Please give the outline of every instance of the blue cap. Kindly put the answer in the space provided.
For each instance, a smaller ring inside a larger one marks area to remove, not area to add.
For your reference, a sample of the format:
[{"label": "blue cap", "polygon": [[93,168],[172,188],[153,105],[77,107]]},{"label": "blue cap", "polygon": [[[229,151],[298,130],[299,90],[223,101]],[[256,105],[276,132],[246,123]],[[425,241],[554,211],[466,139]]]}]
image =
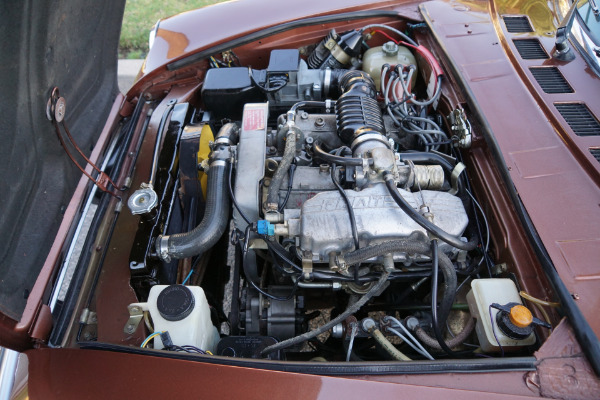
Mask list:
[{"label": "blue cap", "polygon": [[257,223],[257,232],[262,235],[273,236],[274,236],[274,225],[265,220],[259,220]]}]

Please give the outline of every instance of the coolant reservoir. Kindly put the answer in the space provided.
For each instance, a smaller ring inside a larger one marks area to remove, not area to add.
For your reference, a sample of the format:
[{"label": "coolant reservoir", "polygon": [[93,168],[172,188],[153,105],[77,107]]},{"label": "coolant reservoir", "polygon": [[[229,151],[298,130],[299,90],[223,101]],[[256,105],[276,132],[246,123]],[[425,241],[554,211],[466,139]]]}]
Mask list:
[{"label": "coolant reservoir", "polygon": [[513,304],[515,309],[527,309],[522,304],[518,291],[513,281],[509,279],[493,278],[495,279],[477,279],[473,280],[471,285],[472,289],[467,295],[467,300],[471,314],[476,320],[476,333],[483,352],[495,352],[500,351],[499,343],[504,351],[514,350],[522,346],[527,346],[535,343],[535,337],[533,333],[530,333],[522,339],[515,339],[508,336],[498,325],[496,315],[500,311],[490,306],[494,303],[501,304]]},{"label": "coolant reservoir", "polygon": [[[216,328],[212,323],[210,315],[210,309],[206,297],[202,288],[197,286],[169,285],[156,285],[151,288],[148,300],[148,308],[154,324],[154,332],[168,331],[173,344],[178,346],[191,345],[203,350],[208,350],[214,353],[219,339],[219,334]],[[160,349],[164,347],[161,339],[158,335],[154,340],[154,349]]]},{"label": "coolant reservoir", "polygon": [[[411,64],[417,66],[416,59],[410,50],[406,47],[398,45],[390,41],[381,46],[371,48],[364,53],[363,58],[363,64],[362,69],[372,77],[375,83],[377,90],[380,90],[381,80],[381,70],[383,65],[387,63],[391,66],[398,65],[406,66]],[[413,74],[411,81],[411,87],[414,87],[416,82],[417,72],[416,70]]]}]

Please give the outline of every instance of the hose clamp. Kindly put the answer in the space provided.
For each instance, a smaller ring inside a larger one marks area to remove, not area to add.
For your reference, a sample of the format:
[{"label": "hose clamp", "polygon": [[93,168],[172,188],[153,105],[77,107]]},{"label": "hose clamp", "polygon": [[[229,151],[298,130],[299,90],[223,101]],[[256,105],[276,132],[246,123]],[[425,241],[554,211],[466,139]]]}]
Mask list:
[{"label": "hose clamp", "polygon": [[209,165],[211,168],[214,167],[221,166],[225,167],[227,164],[226,160],[220,159],[216,159],[209,164]]},{"label": "hose clamp", "polygon": [[156,249],[159,257],[166,262],[170,262],[171,258],[169,254],[168,245],[168,241],[169,237],[167,236],[160,235],[157,237],[156,244]]},{"label": "hose clamp", "polygon": [[233,143],[229,137],[225,136],[221,136],[216,139],[214,143],[216,145],[220,144],[227,145],[233,145]]},{"label": "hose clamp", "polygon": [[331,82],[331,69],[327,68],[325,71],[324,78],[323,86],[324,92],[325,97],[326,97],[330,94],[329,93]]}]

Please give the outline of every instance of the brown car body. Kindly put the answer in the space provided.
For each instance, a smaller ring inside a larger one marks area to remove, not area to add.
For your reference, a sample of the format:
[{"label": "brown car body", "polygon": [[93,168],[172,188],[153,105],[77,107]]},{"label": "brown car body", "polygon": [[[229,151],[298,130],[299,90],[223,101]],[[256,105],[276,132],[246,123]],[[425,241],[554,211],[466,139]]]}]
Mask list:
[{"label": "brown car body", "polygon": [[[534,397],[563,398],[599,398],[600,382],[588,358],[594,352],[586,347],[600,336],[600,319],[595,311],[600,307],[600,210],[600,164],[588,150],[600,147],[600,136],[576,136],[554,105],[573,102],[585,103],[593,115],[600,116],[600,79],[580,56],[568,64],[551,58],[556,27],[563,13],[547,2],[481,1],[377,2],[351,1],[307,2],[300,7],[281,2],[258,0],[219,4],[159,21],[153,45],[135,84],[125,96],[118,95],[90,158],[94,162],[101,158],[121,119],[130,115],[139,98],[162,100],[153,113],[136,160],[136,171],[128,187],[136,188],[149,177],[140,172],[150,169],[155,137],[168,100],[193,101],[208,68],[207,55],[230,47],[234,41],[237,56],[253,68],[266,68],[269,51],[276,48],[299,48],[319,41],[332,28],[342,31],[378,22],[400,27],[406,19],[426,23],[430,30],[415,32],[417,41],[431,50],[446,72],[442,107],[449,110],[462,106],[474,123],[473,146],[464,155],[476,194],[490,220],[496,263],[506,265],[506,273],[513,274],[524,290],[538,298],[562,302],[562,314],[552,311],[550,318],[557,325],[551,334],[541,329],[537,332],[543,343],[532,360],[524,361],[512,370],[467,373],[444,361],[430,374],[412,374],[407,366],[400,373],[380,362],[377,373],[366,372],[351,362],[343,372],[326,372],[322,375],[302,373],[302,363],[253,361],[252,365],[236,365],[219,356],[201,359],[163,357],[156,351],[133,354],[118,351],[120,346],[137,346],[145,336],[142,325],[132,335],[124,335],[123,328],[128,319],[127,305],[138,301],[129,281],[129,270],[125,268],[139,218],[129,213],[108,213],[100,226],[81,293],[89,291],[96,270],[100,276],[92,304],[98,322],[94,327],[98,342],[116,345],[108,351],[77,347],[77,327],[85,302],[80,294],[60,349],[45,346],[53,325],[47,294],[89,183],[86,177],[81,177],[19,322],[4,315],[0,320],[2,345],[26,352],[29,362],[28,394],[34,398],[202,397],[211,398],[328,398],[391,397],[504,399]],[[531,68],[557,67],[573,89],[572,94],[545,94],[532,75]],[[549,57],[541,60],[523,60],[515,47],[516,40],[537,38]],[[528,16],[533,33],[509,33],[501,19],[506,15]],[[135,149],[144,124],[142,119],[137,123],[131,149]],[[133,160],[127,160],[116,183],[123,184]],[[302,24],[309,18],[322,18],[319,23]],[[581,330],[581,321],[587,321],[588,331]],[[115,220],[114,234],[108,234]]]}]

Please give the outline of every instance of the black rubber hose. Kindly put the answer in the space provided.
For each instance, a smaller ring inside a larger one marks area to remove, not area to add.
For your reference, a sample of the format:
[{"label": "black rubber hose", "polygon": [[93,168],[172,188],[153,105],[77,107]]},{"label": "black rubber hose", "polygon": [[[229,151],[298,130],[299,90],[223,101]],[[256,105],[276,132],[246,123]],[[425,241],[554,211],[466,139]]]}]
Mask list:
[{"label": "black rubber hose", "polygon": [[207,187],[207,198],[204,216],[200,224],[190,232],[170,235],[171,236],[160,236],[157,240],[156,249],[161,258],[165,258],[160,249],[166,244],[167,252],[167,256],[176,259],[187,258],[201,254],[214,245],[224,233],[228,223],[230,203],[227,187],[227,168],[230,166],[222,160],[218,160],[218,162],[213,162],[208,170]]},{"label": "black rubber hose", "polygon": [[[443,338],[441,331],[440,326],[445,326],[446,320],[453,302],[456,290],[456,274],[449,259],[442,254],[438,255],[438,251],[437,240],[431,240],[431,255],[433,263],[432,272],[431,306],[432,318],[432,326],[437,340],[441,348],[450,356],[454,356],[454,352],[449,348]],[[445,278],[443,296],[439,312],[437,302],[438,278],[438,264]],[[446,262],[450,264],[451,272],[448,268]],[[446,258],[442,261],[442,255]]]},{"label": "black rubber hose", "polygon": [[[439,269],[440,269],[444,278],[443,291],[442,300],[440,304],[440,313],[439,311],[440,323],[445,324],[446,320],[451,310],[457,290],[457,276],[453,264],[446,254],[442,252],[438,252],[437,257]],[[432,253],[432,259],[436,258]]]},{"label": "black rubber hose", "polygon": [[[308,108],[306,107],[317,108],[326,108],[328,104],[324,101],[302,101],[295,103],[290,109],[290,111],[295,113],[298,110],[302,108]],[[331,101],[329,106],[331,106],[335,105],[335,101]]]},{"label": "black rubber hose", "polygon": [[411,161],[417,164],[438,164],[449,173],[450,175],[454,167],[451,162],[442,156],[438,154],[429,152],[404,152],[400,154],[401,161]]},{"label": "black rubber hose", "polygon": [[412,254],[423,254],[428,255],[430,252],[430,246],[424,234],[420,232],[413,232],[410,236],[405,239],[401,239],[385,242],[379,244],[366,247],[346,253],[343,257],[344,260],[347,265],[353,265],[364,261],[374,257],[396,252],[402,252]]},{"label": "black rubber hose", "polygon": [[239,133],[239,126],[235,123],[231,122],[223,125],[217,134],[215,138],[215,143],[226,142],[223,144],[232,145],[238,143]]},{"label": "black rubber hose", "polygon": [[287,204],[293,188],[293,183],[294,175],[296,168],[296,164],[294,163],[293,162],[290,166],[288,173],[288,186],[285,197],[283,202],[278,208],[278,212],[281,213],[283,212]]},{"label": "black rubber hose", "polygon": [[281,162],[280,162],[276,171],[270,183],[267,198],[267,211],[277,211],[279,204],[279,191],[282,183],[294,159],[296,151],[296,136],[298,133],[298,128],[287,126],[283,129],[287,129],[285,147]]},{"label": "black rubber hose", "polygon": [[328,153],[322,149],[318,143],[314,143],[313,149],[314,157],[320,159],[329,163],[334,163],[339,165],[352,166],[363,166],[363,158],[351,158],[333,155]]},{"label": "black rubber hose", "polygon": [[[451,349],[457,346],[462,344],[469,336],[472,332],[475,326],[475,320],[471,317],[461,332],[451,339],[445,342],[446,346]],[[428,335],[419,325],[415,330],[416,336],[427,346],[437,350],[442,350],[442,348],[437,340]]]},{"label": "black rubber hose", "polygon": [[379,278],[376,284],[371,287],[371,289],[356,302],[348,307],[345,311],[333,319],[316,329],[295,337],[283,341],[273,345],[269,346],[262,350],[261,354],[262,356],[301,343],[318,336],[322,333],[327,331],[336,325],[355,313],[373,297],[381,292],[384,287],[390,274],[389,272],[383,272]]},{"label": "black rubber hose", "polygon": [[[340,184],[337,180],[335,175],[337,168],[337,164],[332,162],[331,167],[331,179],[344,201],[349,215],[349,219],[351,226],[355,250],[360,247],[359,243],[359,239],[358,232],[355,215],[352,205],[346,193]],[[343,148],[339,148],[334,156],[339,157]]]},{"label": "black rubber hose", "polygon": [[469,251],[475,249],[477,243],[473,242],[464,242],[459,238],[449,234],[428,220],[420,214],[400,195],[390,174],[388,174],[385,179],[386,186],[390,194],[400,208],[418,224],[436,237],[458,249]]}]

